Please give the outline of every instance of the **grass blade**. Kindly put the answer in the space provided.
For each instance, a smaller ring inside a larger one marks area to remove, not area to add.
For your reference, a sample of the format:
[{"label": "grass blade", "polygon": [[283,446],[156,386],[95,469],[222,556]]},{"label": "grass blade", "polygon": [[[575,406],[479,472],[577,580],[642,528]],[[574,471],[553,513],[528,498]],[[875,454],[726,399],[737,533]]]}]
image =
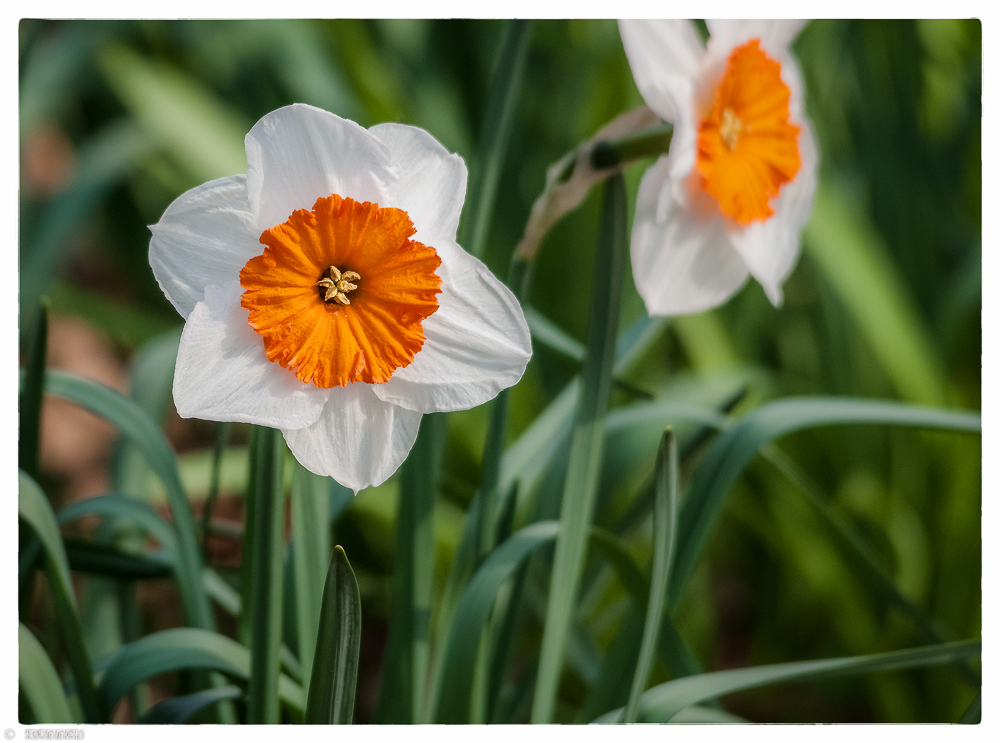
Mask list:
[{"label": "grass blade", "polygon": [[280,659],[282,614],[284,501],[283,478],[284,443],[279,430],[260,427],[257,438],[256,471],[254,478],[254,531],[252,548],[249,555],[251,575],[251,584],[249,612],[251,623],[251,671],[247,695],[247,723],[252,724],[273,724],[279,722],[278,685]]},{"label": "grass blade", "polygon": [[[864,539],[848,521],[838,514],[818,488],[796,463],[775,445],[769,444],[761,449],[762,456],[787,478],[818,512],[843,548],[852,565],[858,568],[864,580],[868,581],[886,603],[893,605],[910,619],[925,641],[932,643],[941,643],[951,640],[939,624],[920,607],[905,596],[886,572],[873,552]],[[981,685],[981,679],[966,661],[956,663],[957,669],[969,683],[977,687]]]},{"label": "grass blade", "polygon": [[102,706],[93,682],[93,671],[78,619],[68,562],[56,521],[46,498],[35,482],[23,472],[19,472],[18,514],[20,519],[31,528],[41,542],[46,563],[46,572],[68,659],[77,686],[80,702],[87,722],[97,723],[106,721],[106,708]]},{"label": "grass blade", "polygon": [[650,586],[650,594],[638,662],[636,666],[629,698],[622,722],[630,723],[636,721],[640,696],[646,686],[652,666],[654,653],[658,645],[660,628],[666,608],[666,596],[669,573],[675,542],[676,529],[678,468],[676,439],[671,430],[667,428],[662,437],[656,468],[656,484],[653,516],[654,550]]},{"label": "grass blade", "polygon": [[541,545],[550,543],[559,532],[559,523],[550,521],[533,524],[521,530],[493,551],[476,573],[458,604],[444,648],[442,660],[442,693],[436,701],[433,717],[435,723],[459,723],[468,721],[472,680],[481,630],[487,619],[500,586],[519,568],[525,558]]},{"label": "grass blade", "polygon": [[[150,418],[162,427],[167,417],[172,399],[172,381],[181,330],[178,328],[159,335],[144,344],[134,357],[129,369],[129,395]],[[119,441],[113,462],[113,486],[115,490],[145,499],[149,493],[149,467],[141,451],[127,439]]]},{"label": "grass blade", "polygon": [[643,635],[644,617],[641,611],[642,607],[632,602],[615,636],[602,657],[597,675],[575,717],[574,722],[584,724],[608,711],[626,703],[629,698],[629,690],[622,681],[634,674],[641,647]]},{"label": "grass blade", "polygon": [[812,216],[805,230],[805,250],[829,282],[866,340],[871,350],[902,397],[914,402],[931,405],[944,405],[947,399],[943,371],[940,367],[931,337],[916,303],[902,280],[889,251],[879,236],[876,228],[842,191],[822,182],[815,198]]},{"label": "grass blade", "polygon": [[46,391],[52,394],[69,399],[112,423],[144,453],[150,466],[164,484],[178,538],[178,559],[177,579],[188,620],[194,626],[211,629],[214,625],[207,596],[203,589],[201,575],[202,563],[196,535],[194,519],[187,496],[180,481],[175,455],[158,427],[135,402],[108,388],[66,373],[50,370],[46,375]]},{"label": "grass blade", "polygon": [[[669,722],[681,710],[704,700],[712,699],[735,692],[778,683],[813,680],[881,671],[896,670],[942,664],[981,654],[981,641],[964,641],[863,656],[786,663],[720,671],[677,679],[650,689],[642,695],[640,719],[644,721]],[[596,722],[614,722],[622,711],[616,710],[601,717]]]},{"label": "grass blade", "polygon": [[[468,723],[471,706],[472,684],[481,634],[501,588],[507,580],[519,570],[528,556],[536,549],[556,539],[562,527],[557,521],[539,521],[518,531],[491,553],[475,574],[458,603],[443,650],[439,684],[441,692],[435,700],[433,723]],[[645,607],[648,593],[645,577],[629,553],[614,535],[603,529],[592,527],[588,532],[588,546],[604,557],[638,605]]]},{"label": "grass blade", "polygon": [[69,566],[73,571],[125,580],[132,580],[168,577],[172,575],[174,564],[172,560],[159,558],[154,554],[147,555],[124,551],[112,545],[78,540],[66,540],[65,550]]},{"label": "grass blade", "polygon": [[19,423],[18,456],[19,468],[33,478],[37,478],[39,437],[41,409],[44,386],[48,331],[48,301],[43,299],[38,308],[34,330],[27,354],[24,382],[19,402]]},{"label": "grass blade", "polygon": [[587,349],[588,353],[582,372],[582,389],[578,404],[562,505],[560,535],[557,541],[531,719],[536,723],[552,722],[563,659],[585,555],[585,550],[594,508],[602,463],[604,418],[608,407],[626,249],[628,244],[626,195],[623,177],[616,175],[608,180],[603,203],[592,297]]},{"label": "grass blade", "polygon": [[328,478],[315,475],[296,462],[293,478],[291,511],[292,515],[292,551],[294,566],[294,587],[299,657],[302,668],[303,687],[310,688],[310,675],[316,648],[324,587],[324,570],[329,563],[330,547],[329,510],[330,503]]},{"label": "grass blade", "polygon": [[961,724],[980,724],[982,716],[982,694],[980,692],[963,713],[958,722]]},{"label": "grass blade", "polygon": [[244,148],[244,136],[250,128],[250,123],[222,104],[218,98],[191,76],[162,62],[146,59],[126,47],[107,45],[98,54],[98,62],[107,81],[124,105],[161,144],[165,146],[196,183],[245,172],[247,166]]},{"label": "grass blade", "polygon": [[492,215],[524,70],[530,31],[530,20],[510,19],[507,23],[499,60],[493,81],[478,151],[476,172],[467,201],[469,218],[460,225],[459,242],[474,256],[482,258],[486,245],[486,239]]},{"label": "grass blade", "polygon": [[377,718],[381,722],[399,724],[415,723],[420,721],[425,698],[425,683],[429,651],[428,637],[434,554],[433,517],[447,422],[446,415],[438,413],[423,416],[417,439],[401,470],[401,482],[395,540],[393,583],[393,614],[386,660],[383,666],[383,682]]},{"label": "grass blade", "polygon": [[173,527],[169,524],[149,505],[128,496],[117,494],[108,494],[89,498],[74,503],[61,510],[57,516],[58,524],[64,524],[86,515],[98,515],[109,517],[126,519],[140,527],[154,537],[171,556],[176,560],[178,549],[178,539]]},{"label": "grass blade", "polygon": [[27,627],[19,622],[18,629],[19,674],[19,687],[32,712],[34,723],[71,723],[80,721],[74,718],[63,690],[59,677],[48,656],[38,641]]},{"label": "grass blade", "polygon": [[239,686],[227,685],[221,687],[163,700],[150,708],[137,720],[135,724],[182,724],[199,712],[213,705],[225,700],[234,700],[242,698],[243,694]]},{"label": "grass blade", "polygon": [[743,469],[763,445],[781,436],[807,428],[830,425],[857,424],[875,424],[932,428],[973,433],[981,431],[981,419],[978,414],[921,407],[896,402],[844,398],[803,397],[782,399],[751,411],[716,439],[695,474],[679,511],[677,552],[671,575],[667,604],[676,606],[732,486]]},{"label": "grass blade", "polygon": [[324,589],[315,658],[312,662],[313,673],[309,689],[305,718],[306,724],[349,724],[353,721],[361,631],[361,606],[359,589],[355,575],[343,549],[338,545],[334,549]]},{"label": "grass blade", "polygon": [[[245,646],[223,635],[198,628],[176,628],[155,633],[123,646],[108,656],[97,660],[95,667],[104,669],[100,685],[100,693],[108,708],[114,708],[121,697],[137,684],[159,674],[182,669],[213,669],[245,682],[251,678],[251,653]],[[300,715],[304,709],[304,696],[302,688],[285,675],[275,675],[278,697],[287,708]]]}]

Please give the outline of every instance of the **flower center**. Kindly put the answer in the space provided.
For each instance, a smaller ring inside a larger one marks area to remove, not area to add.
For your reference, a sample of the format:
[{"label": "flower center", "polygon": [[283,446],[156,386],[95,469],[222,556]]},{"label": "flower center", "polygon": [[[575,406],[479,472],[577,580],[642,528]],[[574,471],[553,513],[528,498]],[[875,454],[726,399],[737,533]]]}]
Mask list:
[{"label": "flower center", "polygon": [[408,366],[425,341],[421,322],[437,310],[441,281],[435,271],[441,265],[435,249],[410,239],[416,230],[405,211],[334,195],[319,198],[311,210],[298,209],[283,223],[264,231],[259,240],[266,246],[262,254],[250,259],[239,273],[244,292],[240,304],[249,311],[249,325],[262,336],[267,358],[294,372],[297,379],[326,389],[355,382],[380,383],[388,381],[397,368]]},{"label": "flower center", "polygon": [[715,92],[712,108],[699,125],[696,167],[701,177],[701,188],[716,199],[723,214],[742,225],[769,218],[774,212],[769,202],[778,195],[780,188],[794,178],[801,165],[798,143],[799,127],[790,122],[790,90],[781,78],[781,64],[761,50],[759,39],[753,39],[730,52],[723,76]]},{"label": "flower center", "polygon": [[744,124],[735,114],[731,108],[726,108],[723,112],[721,124],[719,128],[719,132],[727,148],[732,151],[735,148],[739,135],[745,128]]},{"label": "flower center", "polygon": [[331,265],[323,273],[317,283],[320,288],[320,296],[328,303],[335,301],[343,305],[349,305],[350,301],[346,295],[359,287],[354,282],[359,281],[361,277],[357,272],[347,271],[343,273],[336,267]]}]

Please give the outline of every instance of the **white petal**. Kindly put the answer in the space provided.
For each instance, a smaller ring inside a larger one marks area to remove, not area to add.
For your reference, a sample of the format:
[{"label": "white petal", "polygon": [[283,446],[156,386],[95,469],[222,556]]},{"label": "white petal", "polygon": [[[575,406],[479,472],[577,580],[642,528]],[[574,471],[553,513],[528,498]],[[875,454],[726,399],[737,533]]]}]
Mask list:
[{"label": "white petal", "polygon": [[626,54],[637,86],[647,105],[667,121],[674,123],[679,114],[679,101],[690,96],[691,85],[699,73],[704,49],[692,24],[686,20],[662,20],[619,20],[619,28]]},{"label": "white petal", "polygon": [[470,409],[491,399],[503,389],[514,385],[521,377],[531,356],[530,333],[521,308],[513,294],[479,261],[453,242],[444,242],[434,245],[443,261],[438,271],[443,281],[438,310],[422,323],[426,341],[409,366],[396,370],[389,382],[372,386],[382,400],[425,413]]},{"label": "white petal", "polygon": [[717,46],[725,49],[727,54],[735,47],[753,38],[759,38],[763,46],[773,53],[777,53],[792,43],[807,22],[806,20],[764,19],[736,20],[729,19],[725,20],[706,20],[710,33],[709,47],[713,49]]},{"label": "white petal", "polygon": [[353,489],[355,493],[366,487],[379,485],[391,476],[405,459],[417,436],[421,414],[381,401],[372,390],[372,384],[354,383],[343,387],[333,388],[319,420],[305,428],[282,430],[285,440],[297,460],[315,474],[332,477],[342,485]]},{"label": "white petal", "polygon": [[387,201],[383,206],[391,206],[407,211],[417,230],[415,239],[432,245],[435,240],[455,240],[461,212],[465,198],[468,173],[464,160],[458,155],[450,153],[424,129],[405,125],[388,123],[374,126],[369,130],[388,148],[398,180],[386,185]]},{"label": "white petal", "polygon": [[717,209],[698,201],[698,209],[684,207],[675,197],[675,185],[669,177],[669,164],[666,158],[660,158],[644,175],[639,187],[631,245],[631,259],[636,287],[650,315],[676,315],[698,312],[719,305],[731,296],[746,280],[748,272],[739,255],[733,248],[726,233],[723,220]]},{"label": "white petal", "polygon": [[300,382],[291,371],[267,360],[262,339],[249,325],[247,311],[240,306],[241,288],[237,280],[224,286],[211,285],[206,288],[205,300],[196,304],[184,327],[178,352],[173,385],[173,396],[179,415],[210,420],[247,422],[274,427],[301,428],[317,421],[330,391]]},{"label": "white petal", "polygon": [[801,165],[795,179],[783,187],[771,204],[775,212],[766,222],[756,222],[744,228],[731,229],[730,239],[754,277],[760,282],[773,305],[778,306],[782,303],[782,284],[796,263],[801,243],[800,236],[810,216],[816,185],[818,158],[817,150],[811,129],[807,120],[797,122],[802,129],[799,138]]},{"label": "white petal", "polygon": [[320,109],[303,104],[295,104],[271,112],[258,121],[247,135],[245,141],[248,163],[247,186],[251,209],[259,229],[263,230],[286,221],[296,209],[311,209],[318,198],[336,194],[357,200],[379,203],[384,200],[384,185],[394,179],[388,151],[373,135],[357,124]]},{"label": "white petal", "polygon": [[169,205],[158,223],[149,227],[153,235],[150,242],[149,260],[154,274],[163,292],[182,316],[187,318],[197,302],[203,300],[206,285],[227,283],[237,278],[240,270],[249,259],[264,250],[259,241],[260,233],[252,216],[247,195],[245,174],[208,182],[186,192]]}]

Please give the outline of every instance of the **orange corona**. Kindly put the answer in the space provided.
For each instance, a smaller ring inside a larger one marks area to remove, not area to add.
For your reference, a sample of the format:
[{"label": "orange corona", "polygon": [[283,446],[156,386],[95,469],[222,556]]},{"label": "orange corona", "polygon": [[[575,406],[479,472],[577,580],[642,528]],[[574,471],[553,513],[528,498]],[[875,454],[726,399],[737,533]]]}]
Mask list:
[{"label": "orange corona", "polygon": [[723,214],[742,225],[769,218],[774,213],[769,201],[778,195],[781,187],[795,177],[801,164],[798,142],[800,128],[789,121],[790,90],[781,78],[781,64],[762,51],[758,39],[753,39],[732,51],[727,60],[723,76],[715,93],[712,108],[699,125],[697,163],[702,189],[715,198]]},{"label": "orange corona", "polygon": [[334,195],[319,198],[311,210],[297,209],[287,221],[263,232],[259,241],[266,246],[262,254],[250,259],[239,273],[244,292],[240,304],[249,311],[249,324],[263,338],[267,359],[293,371],[298,379],[325,389],[354,382],[379,383],[388,381],[397,368],[408,366],[425,341],[421,322],[437,310],[441,281],[435,272],[442,262],[433,248],[409,239],[416,231],[406,211]]}]

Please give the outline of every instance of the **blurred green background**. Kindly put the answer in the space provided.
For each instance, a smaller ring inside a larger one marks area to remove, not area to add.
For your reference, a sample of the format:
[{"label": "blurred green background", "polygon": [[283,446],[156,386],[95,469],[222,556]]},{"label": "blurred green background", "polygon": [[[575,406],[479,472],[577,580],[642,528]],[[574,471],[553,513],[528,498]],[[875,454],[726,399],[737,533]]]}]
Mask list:
[{"label": "blurred green background", "polygon": [[[284,104],[307,102],[367,126],[391,120],[424,127],[477,171],[476,153],[503,27],[502,21],[454,20],[230,21],[20,21],[20,328],[28,331],[40,296],[49,296],[55,323],[84,334],[91,345],[63,346],[62,365],[85,374],[88,348],[112,369],[103,380],[138,394],[142,378],[128,379],[125,365],[183,324],[157,286],[147,263],[149,226],[181,192],[210,179],[246,171],[243,136],[260,116]],[[821,151],[821,193],[782,307],[775,309],[753,281],[717,311],[673,319],[629,379],[657,397],[715,404],[745,386],[737,412],[778,397],[810,393],[878,397],[973,410],[981,404],[981,24],[977,21],[938,21],[824,21],[809,24],[794,45],[806,82],[806,105]],[[706,669],[876,652],[920,644],[913,627],[868,590],[829,539],[821,522],[770,464],[758,460],[741,480],[680,610],[679,626]],[[905,596],[929,610],[956,639],[979,635],[981,615],[980,449],[978,438],[876,427],[846,427],[795,434],[780,442],[841,514],[865,535]],[[640,104],[614,20],[534,21],[524,79],[484,259],[502,279],[549,165],[615,116]],[[956,720],[973,695],[951,667],[760,690],[725,698],[726,709],[758,722]],[[335,530],[359,575],[365,614],[357,718],[369,722],[374,714],[390,598],[396,478],[349,503]],[[543,241],[530,289],[529,305],[577,340],[585,339],[599,196],[598,188]],[[436,525],[439,590],[478,476],[488,412],[486,406],[451,417]],[[620,525],[651,469],[659,431],[651,430],[648,442],[611,437],[597,521],[624,532],[642,565],[649,559],[648,525]],[[579,706],[624,613],[625,595],[608,579],[588,593],[580,609],[586,643],[572,651],[562,693],[564,704]],[[511,440],[535,418],[577,371],[578,363],[536,341],[534,359],[511,399]],[[164,400],[163,423],[181,458],[182,475],[193,499],[205,498],[215,424],[180,421]],[[43,442],[43,483],[57,501],[68,502],[106,488],[99,473],[81,481],[56,444]],[[238,523],[246,474],[246,432],[237,427],[223,467],[221,513]],[[162,609],[172,587],[154,582],[140,596],[145,630],[181,621]],[[641,316],[643,303],[626,279],[621,327]],[[528,617],[517,653],[537,646],[541,623]],[[631,200],[649,160],[625,170]],[[238,546],[213,553],[220,572],[233,567]],[[43,437],[57,436],[63,418],[43,419]],[[97,452],[94,461],[107,468],[112,454]],[[659,666],[651,683],[667,678]]]}]

